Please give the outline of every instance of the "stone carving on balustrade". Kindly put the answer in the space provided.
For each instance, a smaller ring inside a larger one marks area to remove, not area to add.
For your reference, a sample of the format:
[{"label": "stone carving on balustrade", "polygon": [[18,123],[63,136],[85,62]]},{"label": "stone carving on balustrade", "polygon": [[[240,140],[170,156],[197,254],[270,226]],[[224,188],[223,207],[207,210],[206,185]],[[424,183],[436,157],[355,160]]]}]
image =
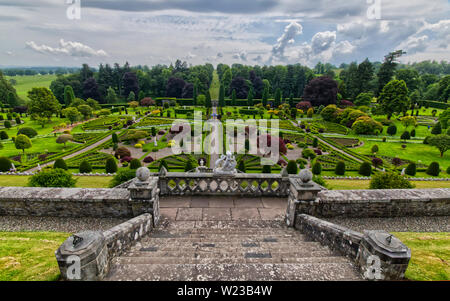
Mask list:
[{"label": "stone carving on balustrade", "polygon": [[236,174],[237,172],[236,168],[237,164],[236,160],[234,156],[230,151],[227,151],[226,155],[222,155],[215,163],[214,173],[217,174],[227,175]]}]

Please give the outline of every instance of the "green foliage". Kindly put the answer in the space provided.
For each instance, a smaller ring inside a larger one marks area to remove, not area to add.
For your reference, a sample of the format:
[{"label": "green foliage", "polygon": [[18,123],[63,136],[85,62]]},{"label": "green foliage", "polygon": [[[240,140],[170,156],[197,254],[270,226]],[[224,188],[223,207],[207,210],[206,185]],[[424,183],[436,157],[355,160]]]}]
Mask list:
[{"label": "green foliage", "polygon": [[92,115],[93,110],[92,109],[89,105],[81,105],[77,107],[78,110],[83,116],[85,120],[89,119]]},{"label": "green foliage", "polygon": [[381,172],[373,175],[370,183],[370,189],[410,189],[415,188],[407,179],[395,172]]},{"label": "green foliage", "polygon": [[162,159],[160,162],[158,170],[159,170],[160,172],[163,167],[168,171],[169,171],[169,167],[166,161],[167,160]]},{"label": "green foliage", "polygon": [[113,178],[110,183],[110,188],[113,188],[121,184],[131,180],[136,177],[136,170],[132,169],[121,169],[123,170],[119,170],[115,176]]},{"label": "green foliage", "polygon": [[388,119],[395,113],[403,113],[407,111],[409,107],[408,89],[405,82],[402,80],[392,80],[384,87],[380,95],[379,100],[381,104],[381,108],[383,109],[384,113],[388,115]]},{"label": "green foliage", "polygon": [[75,187],[76,183],[76,179],[73,179],[72,174],[66,170],[57,168],[58,169],[51,169],[42,171],[34,175],[29,179],[28,186],[33,187]]},{"label": "green foliage", "polygon": [[371,150],[372,153],[374,154],[378,153],[379,149],[378,145],[374,145]]},{"label": "green foliage", "polygon": [[35,129],[28,127],[24,127],[19,129],[17,135],[25,135],[30,138],[33,138],[38,135],[37,131]]},{"label": "green foliage", "polygon": [[68,141],[72,141],[73,140],[73,136],[69,134],[63,134],[57,137],[59,138],[56,139],[56,143],[60,144],[64,144],[64,147]]},{"label": "green foliage", "polygon": [[450,147],[450,136],[448,135],[436,135],[438,136],[433,136],[428,139],[428,143],[431,145],[437,147],[440,152],[441,158],[443,157],[445,153]]},{"label": "green foliage", "polygon": [[442,127],[440,122],[438,122],[432,129],[432,130],[431,134],[436,135],[440,135],[442,132]]},{"label": "green foliage", "polygon": [[405,171],[406,174],[410,176],[415,176],[417,172],[417,167],[415,163],[410,163],[407,167]]},{"label": "green foliage", "polygon": [[318,138],[314,137],[313,142],[312,146],[313,144],[313,147],[318,147]]},{"label": "green foliage", "polygon": [[194,169],[193,165],[191,160],[187,160],[185,165],[184,168],[185,172],[188,172]]},{"label": "green foliage", "polygon": [[119,143],[118,135],[115,133],[113,133],[112,136],[112,142],[115,144]]},{"label": "green foliage", "polygon": [[12,127],[11,122],[7,120],[8,121],[4,121],[4,126],[6,129],[10,129]]},{"label": "green foliage", "polygon": [[359,174],[364,176],[369,177],[372,173],[372,167],[370,163],[366,162],[365,162],[361,164],[359,170]]},{"label": "green foliage", "polygon": [[114,158],[110,158],[106,160],[105,170],[107,174],[113,174],[117,172],[118,168],[116,161]]},{"label": "green foliage", "polygon": [[68,167],[64,159],[60,158],[56,160],[53,167],[55,169],[60,169],[67,170],[68,168]]},{"label": "green foliage", "polygon": [[271,174],[271,166],[269,165],[264,165],[262,168],[262,173],[265,174]]},{"label": "green foliage", "polygon": [[320,163],[321,162],[315,162],[312,167],[312,173],[315,175],[320,175],[322,171],[322,167]]},{"label": "green foliage", "polygon": [[358,106],[370,106],[373,98],[373,94],[371,93],[360,93],[356,98],[354,102],[355,105]]},{"label": "green foliage", "polygon": [[131,157],[131,153],[129,149],[123,146],[120,146],[115,152],[115,157],[118,158]]},{"label": "green foliage", "polygon": [[378,122],[367,116],[363,116],[363,117],[358,118],[352,126],[352,130],[354,130],[356,134],[367,135],[376,135],[382,132],[383,128],[382,124]]},{"label": "green foliage", "polygon": [[440,166],[438,162],[432,162],[429,166],[426,172],[428,175],[433,176],[439,176],[440,172]]},{"label": "green foliage", "polygon": [[400,139],[401,138],[403,140],[410,140],[411,138],[410,132],[406,131],[401,135]]},{"label": "green foliage", "polygon": [[139,159],[132,159],[130,163],[130,169],[134,169],[135,170],[141,167],[142,167],[142,165]]},{"label": "green foliage", "polygon": [[240,171],[244,173],[246,172],[246,166],[245,161],[241,160],[238,165],[237,169]]},{"label": "green foliage", "polygon": [[9,137],[6,131],[0,131],[0,140],[5,140],[9,139]]},{"label": "green foliage", "polygon": [[288,162],[287,169],[288,174],[298,174],[298,167],[296,161],[292,160],[291,160]]},{"label": "green foliage", "polygon": [[64,103],[68,106],[72,103],[75,98],[75,95],[72,86],[68,85],[64,87]]},{"label": "green foliage", "polygon": [[23,153],[25,153],[25,149],[31,148],[32,147],[32,143],[30,139],[25,135],[21,134],[16,137],[14,142],[15,144],[16,149],[19,149],[23,151]]},{"label": "green foliage", "polygon": [[44,121],[49,122],[53,114],[57,114],[59,111],[61,106],[56,98],[50,90],[46,88],[34,88],[28,92],[28,97],[30,100],[28,103],[28,109],[29,113],[37,116],[41,121],[42,126],[45,125]]},{"label": "green foliage", "polygon": [[324,108],[321,112],[321,115],[325,121],[334,121],[337,113],[338,111],[338,109],[336,105],[328,105],[328,106]]},{"label": "green foliage", "polygon": [[77,108],[73,107],[69,107],[67,108],[62,110],[61,113],[67,118],[68,118],[71,123],[72,124],[77,121],[81,118],[81,115]]},{"label": "green foliage", "polygon": [[0,172],[8,172],[12,168],[12,164],[10,160],[8,158],[4,157],[0,157]]},{"label": "green foliage", "polygon": [[79,168],[80,173],[91,173],[92,171],[92,167],[90,163],[87,161],[85,160],[81,162]]},{"label": "green foliage", "polygon": [[302,157],[306,159],[311,159],[311,160],[315,158],[316,156],[316,155],[312,149],[303,149],[302,153]]},{"label": "green foliage", "polygon": [[336,164],[335,171],[336,175],[343,175],[341,176],[345,175],[346,168],[345,163],[344,161],[340,161]]}]

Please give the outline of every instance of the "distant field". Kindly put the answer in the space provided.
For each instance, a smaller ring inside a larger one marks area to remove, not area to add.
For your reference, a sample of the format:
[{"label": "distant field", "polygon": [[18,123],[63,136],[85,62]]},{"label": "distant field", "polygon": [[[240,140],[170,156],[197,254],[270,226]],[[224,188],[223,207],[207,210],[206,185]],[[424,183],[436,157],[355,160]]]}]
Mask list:
[{"label": "distant field", "polygon": [[6,76],[6,79],[13,79],[17,81],[17,84],[13,86],[16,90],[19,97],[25,100],[28,100],[27,93],[34,87],[44,87],[49,88],[52,81],[56,79],[56,75],[35,75],[31,76]]}]

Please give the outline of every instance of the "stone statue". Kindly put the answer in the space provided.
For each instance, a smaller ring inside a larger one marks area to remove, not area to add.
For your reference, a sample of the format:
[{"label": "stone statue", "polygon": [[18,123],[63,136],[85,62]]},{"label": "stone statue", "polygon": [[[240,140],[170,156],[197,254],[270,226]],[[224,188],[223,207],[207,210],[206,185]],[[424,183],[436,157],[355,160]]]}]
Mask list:
[{"label": "stone statue", "polygon": [[406,168],[403,168],[403,169],[401,173],[402,176],[405,176]]},{"label": "stone statue", "polygon": [[229,150],[226,155],[222,155],[215,163],[214,173],[225,174],[233,174],[237,172],[236,169],[237,162],[236,162],[235,158]]}]

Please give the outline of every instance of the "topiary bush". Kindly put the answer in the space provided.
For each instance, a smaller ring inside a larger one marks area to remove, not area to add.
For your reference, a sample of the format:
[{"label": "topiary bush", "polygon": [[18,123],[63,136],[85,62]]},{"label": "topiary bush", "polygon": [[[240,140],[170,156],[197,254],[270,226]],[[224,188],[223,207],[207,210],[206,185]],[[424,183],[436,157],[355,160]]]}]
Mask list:
[{"label": "topiary bush", "polygon": [[413,129],[410,134],[411,137],[415,137],[416,135],[416,131],[417,130]]},{"label": "topiary bush", "polygon": [[366,162],[365,162],[361,164],[359,170],[359,174],[364,176],[369,177],[372,173],[372,167],[370,163]]},{"label": "topiary bush", "polygon": [[374,145],[371,150],[372,153],[374,154],[378,153],[379,149],[378,145]]},{"label": "topiary bush", "polygon": [[397,132],[397,127],[394,125],[392,125],[388,127],[387,130],[387,134],[391,135],[389,136],[394,136]]},{"label": "topiary bush", "polygon": [[297,164],[294,160],[290,160],[287,165],[287,170],[288,174],[298,174],[298,168]]},{"label": "topiary bush", "polygon": [[25,135],[29,137],[29,138],[33,138],[37,136],[38,134],[36,130],[30,127],[23,127],[18,130],[17,135]]},{"label": "topiary bush", "polygon": [[442,127],[440,122],[438,122],[432,129],[432,130],[431,134],[436,135],[438,135],[442,133]]},{"label": "topiary bush", "polygon": [[312,173],[315,175],[320,175],[322,171],[322,167],[320,163],[319,162],[315,162],[317,163],[314,163],[312,169]]},{"label": "topiary bush", "polygon": [[449,166],[446,171],[447,174],[450,175],[450,166]]},{"label": "topiary bush", "polygon": [[417,167],[415,163],[410,163],[407,167],[405,171],[406,174],[410,176],[415,176],[417,172]]},{"label": "topiary bush", "polygon": [[185,172],[188,172],[194,169],[193,165],[191,160],[187,160],[184,167]]},{"label": "topiary bush", "polygon": [[0,131],[0,140],[5,140],[9,139],[9,137],[6,131]]},{"label": "topiary bush", "polygon": [[122,146],[122,147],[117,148],[116,152],[115,150],[115,156],[116,158],[131,157],[131,153],[129,149],[125,147]]},{"label": "topiary bush", "polygon": [[146,163],[150,163],[154,162],[154,161],[153,157],[149,156],[148,156],[144,158],[143,162]]},{"label": "topiary bush", "polygon": [[383,164],[383,160],[380,158],[373,158],[372,161],[373,166],[376,168],[377,168]]},{"label": "topiary bush", "polygon": [[411,189],[415,187],[404,177],[394,172],[384,172],[382,173],[378,173],[373,176],[370,183],[370,189]]},{"label": "topiary bush", "polygon": [[87,161],[85,160],[80,163],[79,168],[80,173],[91,173],[92,171],[92,167],[90,163]]},{"label": "topiary bush", "polygon": [[265,174],[271,174],[271,166],[269,165],[264,165],[262,168],[262,173]]},{"label": "topiary bush", "polygon": [[118,168],[116,161],[114,158],[110,158],[106,160],[105,168],[105,172],[108,174],[113,174],[117,172]]},{"label": "topiary bush", "polygon": [[335,174],[338,175],[343,175],[341,176],[345,175],[346,168],[345,166],[345,162],[343,161],[339,161],[336,166],[335,169]]},{"label": "topiary bush", "polygon": [[316,156],[315,152],[311,149],[304,149],[302,152],[302,157],[306,159],[311,159],[311,160],[315,158]]},{"label": "topiary bush", "polygon": [[118,171],[116,175],[113,178],[110,183],[110,187],[113,188],[119,185],[135,178],[136,174],[136,170],[130,169],[125,169]]},{"label": "topiary bush", "polygon": [[73,177],[71,173],[63,169],[58,168],[54,169],[50,169],[42,171],[34,175],[29,179],[28,186],[33,187],[75,187],[77,181]]},{"label": "topiary bush", "polygon": [[65,163],[64,159],[60,158],[56,160],[53,167],[55,169],[60,169],[67,170],[68,168],[66,162]]},{"label": "topiary bush", "polygon": [[246,168],[245,161],[241,160],[238,165],[237,169],[242,172],[244,173],[246,172]]},{"label": "topiary bush", "polygon": [[400,139],[401,137],[401,140],[410,140],[411,137],[410,132],[406,131],[401,135]]},{"label": "topiary bush", "polygon": [[142,165],[139,159],[132,159],[130,162],[130,169],[134,169],[134,170],[139,168],[143,166]]},{"label": "topiary bush", "polygon": [[9,172],[12,167],[11,161],[8,158],[4,157],[0,157],[0,172]]},{"label": "topiary bush", "polygon": [[440,167],[439,163],[435,162],[434,162],[430,164],[426,172],[428,175],[433,176],[439,176],[440,172]]}]

